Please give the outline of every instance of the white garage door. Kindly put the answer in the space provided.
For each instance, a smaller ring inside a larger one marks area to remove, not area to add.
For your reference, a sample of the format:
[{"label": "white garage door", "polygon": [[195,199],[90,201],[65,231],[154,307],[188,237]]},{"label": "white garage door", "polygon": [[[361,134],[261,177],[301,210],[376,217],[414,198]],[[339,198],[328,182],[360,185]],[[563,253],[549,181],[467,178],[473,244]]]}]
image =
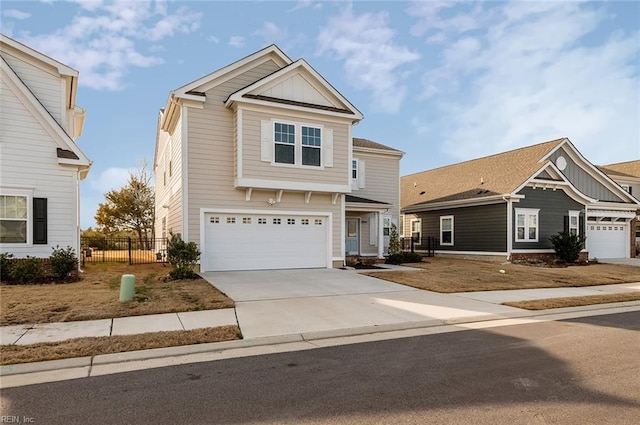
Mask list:
[{"label": "white garage door", "polygon": [[600,222],[596,223],[592,222],[587,222],[587,239],[586,243],[590,258],[627,258],[629,255],[629,240],[628,225],[623,223],[608,223]]},{"label": "white garage door", "polygon": [[206,213],[205,218],[205,247],[203,256],[206,261],[204,268],[208,271],[277,269],[327,267],[327,245],[329,221],[326,216],[287,215],[216,213]]}]

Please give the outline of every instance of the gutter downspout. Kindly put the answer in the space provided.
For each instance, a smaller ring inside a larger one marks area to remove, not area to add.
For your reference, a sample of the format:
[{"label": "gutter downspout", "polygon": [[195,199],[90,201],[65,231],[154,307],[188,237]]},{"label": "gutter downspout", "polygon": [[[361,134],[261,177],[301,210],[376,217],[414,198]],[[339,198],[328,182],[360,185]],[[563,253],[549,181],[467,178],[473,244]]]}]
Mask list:
[{"label": "gutter downspout", "polygon": [[507,261],[511,261],[511,255],[513,248],[513,213],[512,202],[511,197],[507,198],[507,195],[505,195],[501,198],[506,202],[507,210],[507,247],[506,245],[507,253]]}]

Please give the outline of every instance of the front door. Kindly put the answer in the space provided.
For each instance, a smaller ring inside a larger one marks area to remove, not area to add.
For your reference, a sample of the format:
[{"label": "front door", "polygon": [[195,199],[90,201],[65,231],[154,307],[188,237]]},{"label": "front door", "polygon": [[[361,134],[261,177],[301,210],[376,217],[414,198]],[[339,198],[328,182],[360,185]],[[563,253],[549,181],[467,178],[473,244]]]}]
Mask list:
[{"label": "front door", "polygon": [[346,231],[345,250],[347,255],[359,255],[359,219],[355,218],[346,218]]}]

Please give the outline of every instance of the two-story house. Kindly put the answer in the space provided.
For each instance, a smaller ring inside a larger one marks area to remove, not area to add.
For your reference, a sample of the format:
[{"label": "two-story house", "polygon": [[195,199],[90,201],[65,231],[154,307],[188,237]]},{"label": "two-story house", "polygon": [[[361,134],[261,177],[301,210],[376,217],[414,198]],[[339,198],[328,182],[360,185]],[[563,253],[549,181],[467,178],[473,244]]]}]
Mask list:
[{"label": "two-story house", "polygon": [[0,94],[0,253],[10,253],[17,257],[50,257],[53,246],[73,247],[78,255],[80,232],[79,210],[80,200],[80,183],[88,173],[91,163],[75,142],[83,130],[85,111],[75,104],[78,85],[78,71],[4,35],[0,35],[0,69],[1,83]]},{"label": "two-story house", "polygon": [[[171,92],[166,105],[159,113],[154,168],[156,179],[156,234],[167,237],[169,233],[180,234],[184,240],[196,242],[202,253],[199,267],[203,271],[329,267],[341,267],[344,263],[348,244],[349,253],[383,256],[385,225],[398,219],[399,197],[399,163],[402,153],[374,142],[352,138],[352,127],[364,117],[360,112],[303,59],[293,61],[276,46],[272,45]],[[377,169],[392,180],[378,187]],[[346,228],[353,223],[358,229],[349,233]]]}]

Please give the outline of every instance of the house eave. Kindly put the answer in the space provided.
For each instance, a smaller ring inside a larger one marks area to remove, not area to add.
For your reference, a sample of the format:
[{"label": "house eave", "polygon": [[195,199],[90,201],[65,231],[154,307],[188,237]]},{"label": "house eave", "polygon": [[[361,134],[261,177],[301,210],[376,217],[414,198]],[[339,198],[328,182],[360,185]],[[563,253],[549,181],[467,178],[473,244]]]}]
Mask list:
[{"label": "house eave", "polygon": [[430,202],[411,205],[401,209],[401,213],[414,213],[418,212],[471,206],[477,206],[497,204],[506,202],[509,200],[513,200],[517,202],[521,199],[525,199],[523,195],[511,194],[505,194],[503,195],[495,195],[479,198],[473,198],[451,201],[428,203]]},{"label": "house eave", "polygon": [[405,155],[405,152],[396,150],[370,148],[353,146],[353,152],[358,152],[376,154],[396,157],[401,158]]}]

